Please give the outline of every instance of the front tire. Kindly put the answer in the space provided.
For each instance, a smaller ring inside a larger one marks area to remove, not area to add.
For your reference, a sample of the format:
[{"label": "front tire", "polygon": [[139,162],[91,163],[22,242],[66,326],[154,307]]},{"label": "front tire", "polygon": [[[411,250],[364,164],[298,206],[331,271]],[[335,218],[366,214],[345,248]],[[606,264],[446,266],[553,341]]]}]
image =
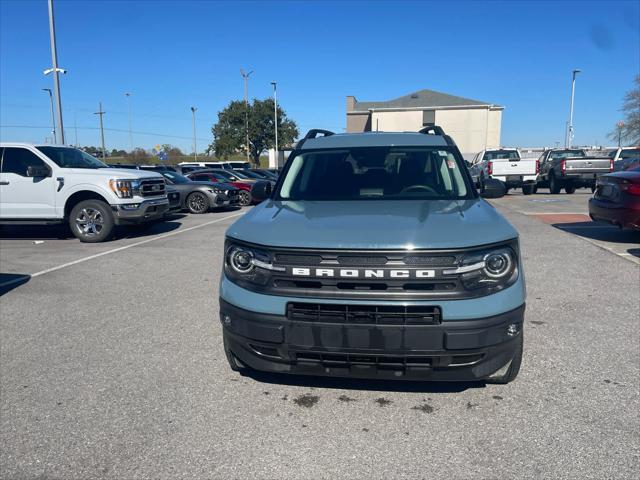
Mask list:
[{"label": "front tire", "polygon": [[557,179],[556,181],[555,175],[550,175],[549,180],[549,189],[551,194],[559,194],[562,188]]},{"label": "front tire", "polygon": [[113,231],[114,225],[114,217],[109,205],[101,200],[85,200],[74,206],[70,213],[69,220],[69,225],[72,232],[82,243],[96,243],[104,241],[110,236]]},{"label": "front tire", "polygon": [[524,329],[522,329],[519,336],[517,348],[512,359],[509,367],[504,374],[488,378],[486,383],[499,384],[506,384],[512,382],[518,375],[521,366],[523,354],[523,343]]},{"label": "front tire", "polygon": [[536,185],[534,184],[525,184],[527,185],[523,185],[522,188],[523,195],[530,195],[536,192]]},{"label": "front tire", "polygon": [[209,201],[207,197],[204,193],[200,192],[192,192],[186,199],[186,206],[189,212],[195,214],[203,214],[207,212],[210,208]]},{"label": "front tire", "polygon": [[251,205],[252,201],[252,198],[251,193],[245,190],[242,190],[238,193],[239,197],[239,202],[241,206],[247,206]]},{"label": "front tire", "polygon": [[564,189],[566,193],[567,194],[571,194],[575,193],[576,189],[577,188],[573,185],[569,185],[571,186],[565,186]]}]

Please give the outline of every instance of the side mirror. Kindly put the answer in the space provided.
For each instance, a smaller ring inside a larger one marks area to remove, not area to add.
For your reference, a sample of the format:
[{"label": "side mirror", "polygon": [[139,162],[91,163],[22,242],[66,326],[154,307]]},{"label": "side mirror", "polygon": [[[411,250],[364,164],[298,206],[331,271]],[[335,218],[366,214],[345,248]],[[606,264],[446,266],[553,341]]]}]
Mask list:
[{"label": "side mirror", "polygon": [[494,179],[485,179],[480,194],[482,198],[500,198],[506,195],[506,187],[504,183],[498,180]]},{"label": "side mirror", "polygon": [[50,172],[48,168],[40,166],[28,166],[27,169],[27,177],[46,177],[50,176]]},{"label": "side mirror", "polygon": [[272,187],[271,182],[265,181],[257,181],[253,186],[251,190],[252,197],[255,201],[260,202],[264,201],[271,196],[272,191]]}]

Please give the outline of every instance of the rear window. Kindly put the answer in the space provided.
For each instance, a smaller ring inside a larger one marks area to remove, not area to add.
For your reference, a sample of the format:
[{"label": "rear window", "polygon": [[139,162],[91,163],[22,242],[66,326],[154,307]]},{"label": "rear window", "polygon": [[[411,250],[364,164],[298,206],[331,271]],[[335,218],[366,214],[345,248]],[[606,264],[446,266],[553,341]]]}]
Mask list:
[{"label": "rear window", "polygon": [[451,151],[442,148],[408,147],[357,147],[348,149],[303,152],[292,159],[277,196],[281,199],[318,201],[327,200],[452,199],[473,198],[464,173],[465,168],[462,159],[457,159]]},{"label": "rear window", "polygon": [[560,150],[562,151],[557,151],[552,153],[552,158],[560,158],[560,159],[572,157],[578,157],[578,158],[587,156],[584,150]]},{"label": "rear window", "polygon": [[620,155],[619,159],[640,159],[640,149],[635,149],[631,150],[623,150]]},{"label": "rear window", "polygon": [[484,155],[483,160],[498,160],[502,159],[509,160],[516,160],[520,158],[519,153],[515,150],[497,150],[495,151],[487,151]]}]

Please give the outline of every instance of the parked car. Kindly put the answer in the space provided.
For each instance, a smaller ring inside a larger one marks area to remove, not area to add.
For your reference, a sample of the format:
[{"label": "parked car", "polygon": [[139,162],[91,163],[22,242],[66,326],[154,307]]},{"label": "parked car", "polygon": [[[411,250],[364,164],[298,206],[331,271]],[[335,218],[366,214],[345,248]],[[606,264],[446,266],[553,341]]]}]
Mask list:
[{"label": "parked car", "polygon": [[187,166],[189,167],[210,168],[215,168],[226,169],[231,170],[232,169],[231,165],[227,162],[182,162],[177,164],[178,167],[183,167]]},{"label": "parked car", "polygon": [[249,169],[247,170],[240,170],[243,172],[248,172],[256,176],[260,179],[265,180],[269,180],[273,181],[275,180],[270,172],[266,172],[259,169]]},{"label": "parked car", "polygon": [[253,172],[261,173],[268,176],[271,179],[275,181],[277,180],[279,175],[272,170],[266,169],[252,169]]},{"label": "parked car", "polygon": [[573,194],[577,188],[590,188],[594,191],[598,176],[613,171],[613,160],[608,157],[599,157],[587,156],[584,149],[553,149],[544,151],[539,159],[540,169],[540,174],[538,178],[538,187],[548,187],[551,194],[558,194],[563,188],[567,194]]},{"label": "parked car", "polygon": [[594,195],[589,201],[589,214],[592,220],[610,223],[619,227],[640,230],[640,165],[632,169],[611,173],[599,177]]},{"label": "parked car", "polygon": [[238,171],[234,170],[233,171],[217,169],[212,169],[208,171],[210,171],[221,175],[226,178],[231,182],[241,182],[246,183],[251,185],[256,183],[257,179],[250,178]]},{"label": "parked car", "polygon": [[640,166],[640,147],[620,147],[609,152],[609,158],[613,159],[614,171],[623,171],[633,169]]},{"label": "parked car", "polygon": [[251,166],[250,162],[242,161],[230,161],[226,163],[228,163],[232,169],[249,169],[252,167]]},{"label": "parked car", "polygon": [[133,169],[138,170],[140,169],[138,165],[132,164],[115,164],[111,163],[106,165],[111,168],[128,169]]},{"label": "parked car", "polygon": [[[438,126],[431,126],[418,133],[381,133],[336,134],[312,129],[293,149],[275,190],[269,182],[258,182],[253,193],[261,203],[227,229],[219,302],[224,348],[232,370],[253,369],[281,373],[417,380],[480,380],[506,384],[516,378],[522,361],[525,292],[518,233],[498,211],[478,196],[457,146]],[[484,195],[498,196],[506,191],[503,182],[488,178]]]},{"label": "parked car", "polygon": [[175,167],[176,173],[178,173],[184,176],[185,176],[192,172],[205,169],[208,167],[204,167],[192,165],[176,165]]},{"label": "parked car", "polygon": [[175,167],[168,165],[160,165],[154,164],[156,165],[139,165],[139,169],[144,170],[163,171],[169,171],[176,172],[176,171]]},{"label": "parked car", "polygon": [[502,181],[508,189],[521,187],[524,195],[529,195],[535,192],[537,179],[539,172],[539,164],[537,160],[533,159],[522,159],[518,149],[510,148],[500,148],[496,149],[486,149],[478,153],[471,162],[469,169],[473,179],[477,187],[482,190],[485,178],[493,178]]},{"label": "parked car", "polygon": [[78,149],[64,146],[40,145],[17,143],[0,143],[0,222],[18,224],[47,224],[68,222],[72,232],[80,241],[89,243],[100,242],[110,238],[114,225],[137,225],[162,219],[168,207],[168,201],[162,176],[155,172],[111,168],[94,157]]},{"label": "parked car", "polygon": [[251,205],[253,201],[251,193],[252,184],[241,181],[233,181],[228,179],[224,176],[212,170],[197,170],[187,175],[188,178],[194,181],[201,181],[217,183],[226,183],[238,189],[239,204],[242,206],[246,206]]},{"label": "parked car", "polygon": [[181,208],[195,214],[202,214],[207,212],[213,208],[219,208],[233,206],[237,206],[239,202],[238,189],[226,184],[217,184],[210,182],[197,182],[193,181],[188,178],[176,173],[167,171],[161,172],[169,186],[170,185],[181,192]]}]

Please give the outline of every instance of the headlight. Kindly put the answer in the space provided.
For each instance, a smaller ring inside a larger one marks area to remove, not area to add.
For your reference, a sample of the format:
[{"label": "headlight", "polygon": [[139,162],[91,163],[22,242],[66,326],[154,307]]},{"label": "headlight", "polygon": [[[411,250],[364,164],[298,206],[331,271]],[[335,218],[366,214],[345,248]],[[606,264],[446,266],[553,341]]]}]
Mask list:
[{"label": "headlight", "polygon": [[131,198],[139,191],[140,182],[136,180],[124,180],[110,179],[109,182],[109,186],[112,191],[120,198]]},{"label": "headlight", "polygon": [[443,271],[444,275],[458,275],[461,282],[465,289],[474,291],[485,290],[487,294],[501,290],[515,283],[519,275],[518,266],[517,241],[507,246],[496,247],[484,250],[471,252],[465,255],[457,268]]},{"label": "headlight", "polygon": [[209,192],[216,194],[220,194],[224,193],[223,190],[222,190],[215,188],[211,188],[213,189],[209,189]]},{"label": "headlight", "polygon": [[285,271],[284,267],[278,267],[272,264],[272,258],[265,252],[255,248],[227,241],[225,248],[225,257],[224,268],[226,276],[235,283],[247,287],[254,285],[263,286],[268,283],[273,271]]}]

